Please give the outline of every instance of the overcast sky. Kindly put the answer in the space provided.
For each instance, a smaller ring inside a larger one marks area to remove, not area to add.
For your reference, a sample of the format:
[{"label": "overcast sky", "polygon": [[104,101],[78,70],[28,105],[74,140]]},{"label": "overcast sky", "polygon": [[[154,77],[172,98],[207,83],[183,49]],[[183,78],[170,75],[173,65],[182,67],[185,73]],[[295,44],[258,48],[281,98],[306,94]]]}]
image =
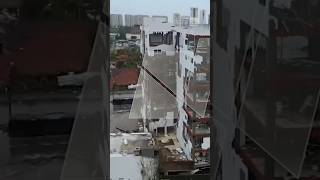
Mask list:
[{"label": "overcast sky", "polygon": [[181,15],[185,15],[190,16],[190,7],[197,7],[199,10],[204,9],[206,10],[207,17],[210,11],[210,0],[110,0],[110,10],[111,14],[126,14],[139,15],[137,14],[146,15],[163,15],[168,16],[170,22],[172,22],[173,13],[180,13]]}]

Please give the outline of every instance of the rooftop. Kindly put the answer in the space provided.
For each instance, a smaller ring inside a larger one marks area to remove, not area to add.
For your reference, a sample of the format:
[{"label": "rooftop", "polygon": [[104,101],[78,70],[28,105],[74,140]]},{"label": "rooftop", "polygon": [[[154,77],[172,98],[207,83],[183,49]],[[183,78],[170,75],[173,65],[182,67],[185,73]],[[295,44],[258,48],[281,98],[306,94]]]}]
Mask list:
[{"label": "rooftop", "polygon": [[176,27],[175,28],[174,24],[166,22],[167,23],[163,23],[160,19],[149,17],[147,17],[143,19],[143,26],[141,26],[145,31],[158,32],[168,32],[174,30]]},{"label": "rooftop", "polygon": [[134,84],[136,84],[138,80],[139,74],[138,69],[136,68],[122,68],[120,69],[115,69],[112,73],[111,85],[112,87],[117,86],[126,86]]},{"label": "rooftop", "polygon": [[194,35],[205,36],[210,36],[210,26],[208,25],[204,25],[196,24],[198,25],[193,25],[186,28],[183,28],[182,32],[186,34]]},{"label": "rooftop", "polygon": [[210,26],[208,25],[202,25],[198,24],[185,27],[174,26],[174,24],[170,23],[164,23],[160,21],[162,20],[151,18],[144,18],[144,22],[142,28],[143,29],[146,31],[153,32],[163,32],[165,33],[171,31],[178,31],[186,34],[202,36],[210,36]]},{"label": "rooftop", "polygon": [[131,155],[135,153],[135,150],[140,149],[152,148],[154,143],[152,137],[152,135],[148,133],[129,133],[131,134],[125,133],[111,133],[110,136],[110,152],[112,156],[127,155]]}]

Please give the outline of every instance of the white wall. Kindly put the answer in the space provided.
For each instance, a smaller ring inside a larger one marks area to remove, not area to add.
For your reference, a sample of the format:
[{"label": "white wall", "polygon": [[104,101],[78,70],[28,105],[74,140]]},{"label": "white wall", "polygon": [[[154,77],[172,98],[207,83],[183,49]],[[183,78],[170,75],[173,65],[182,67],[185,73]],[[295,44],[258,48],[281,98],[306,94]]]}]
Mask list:
[{"label": "white wall", "polygon": [[136,40],[141,39],[141,35],[140,34],[136,34],[126,33],[126,38],[127,40],[131,40],[133,35],[134,36],[136,37]]}]

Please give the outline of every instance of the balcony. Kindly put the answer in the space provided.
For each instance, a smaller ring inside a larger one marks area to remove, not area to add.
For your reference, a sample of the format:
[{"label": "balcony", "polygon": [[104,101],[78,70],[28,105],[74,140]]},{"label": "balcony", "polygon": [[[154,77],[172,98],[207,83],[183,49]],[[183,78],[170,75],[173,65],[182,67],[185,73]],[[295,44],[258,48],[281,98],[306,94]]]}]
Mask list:
[{"label": "balcony", "polygon": [[209,92],[210,88],[210,82],[208,81],[194,81],[189,83],[189,88],[190,92],[196,92],[200,91],[205,92]]},{"label": "balcony", "polygon": [[199,91],[201,92],[196,92],[195,95],[195,99],[197,103],[207,103],[209,99],[209,92],[205,91],[206,92],[202,91],[203,92]]},{"label": "balcony", "polygon": [[209,150],[207,150],[199,148],[193,148],[194,161],[195,167],[196,168],[208,166],[210,165],[210,161],[209,161],[210,159]]},{"label": "balcony", "polygon": [[200,64],[196,64],[195,67],[196,78],[198,79],[199,75],[204,74],[205,74],[205,80],[208,81],[209,84],[210,67],[210,63],[204,62]]},{"label": "balcony", "polygon": [[[210,153],[209,155],[210,149],[210,141],[208,145],[208,141],[205,141],[203,137],[194,137],[193,141],[192,156],[193,154],[194,163],[196,168],[209,166],[210,162],[209,163],[210,157]],[[209,148],[208,146],[209,144]]]},{"label": "balcony", "polygon": [[207,108],[205,115],[206,116],[197,116],[195,111],[189,106],[185,104],[184,104],[183,108],[185,111],[187,115],[188,119],[188,124],[190,125],[194,123],[207,124],[207,125],[209,124],[209,120],[211,119],[209,119],[211,116],[211,111]]},{"label": "balcony", "polygon": [[198,55],[202,57],[203,61],[202,66],[203,64],[205,68],[206,66],[209,71],[210,59],[210,40],[207,36],[207,38],[199,38],[197,44],[196,50],[195,51],[195,55]]},{"label": "balcony", "polygon": [[207,124],[195,123],[197,124],[193,124],[194,133],[192,133],[196,136],[210,136],[210,128]]},{"label": "balcony", "polygon": [[204,106],[207,105],[202,103],[207,103],[210,101],[209,98],[210,89],[209,85],[205,84],[199,84],[191,82],[190,82],[188,87],[185,88],[185,95],[187,103],[190,106],[194,109],[197,109],[201,107],[206,107]]},{"label": "balcony", "polygon": [[193,110],[188,106],[185,104],[184,103],[183,109],[184,109],[186,113],[188,118],[188,122],[191,121],[189,122],[193,122],[193,121],[195,117],[194,110]]},{"label": "balcony", "polygon": [[209,123],[209,116],[207,117],[200,117],[196,118],[196,122],[203,124],[204,124],[208,125]]},{"label": "balcony", "polygon": [[187,126],[187,130],[190,137],[210,137],[210,127],[206,124],[197,123],[193,123],[192,125]]}]

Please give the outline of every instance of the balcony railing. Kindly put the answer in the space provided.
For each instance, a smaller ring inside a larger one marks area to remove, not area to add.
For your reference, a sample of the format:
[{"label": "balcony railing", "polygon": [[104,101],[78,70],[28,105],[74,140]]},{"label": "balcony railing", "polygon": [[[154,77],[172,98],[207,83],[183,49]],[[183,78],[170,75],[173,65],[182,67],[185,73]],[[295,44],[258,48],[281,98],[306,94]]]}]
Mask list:
[{"label": "balcony railing", "polygon": [[190,137],[200,136],[203,137],[209,137],[210,135],[210,127],[206,124],[197,123],[193,123],[192,125],[187,126],[187,131]]},{"label": "balcony railing", "polygon": [[194,124],[193,125],[193,130],[194,130],[193,134],[196,135],[201,135],[205,136],[210,135],[210,128],[207,124],[203,124],[198,123]]},{"label": "balcony railing", "polygon": [[205,116],[201,117],[196,115],[196,112],[189,106],[185,104],[184,104],[183,108],[187,114],[188,120],[188,124],[196,123],[207,124],[209,123],[209,120],[211,116],[211,112],[207,110],[205,114]]},{"label": "balcony railing", "polygon": [[208,166],[210,163],[210,159],[209,150],[205,150],[201,148],[193,148],[193,152],[194,158],[195,166]]}]

